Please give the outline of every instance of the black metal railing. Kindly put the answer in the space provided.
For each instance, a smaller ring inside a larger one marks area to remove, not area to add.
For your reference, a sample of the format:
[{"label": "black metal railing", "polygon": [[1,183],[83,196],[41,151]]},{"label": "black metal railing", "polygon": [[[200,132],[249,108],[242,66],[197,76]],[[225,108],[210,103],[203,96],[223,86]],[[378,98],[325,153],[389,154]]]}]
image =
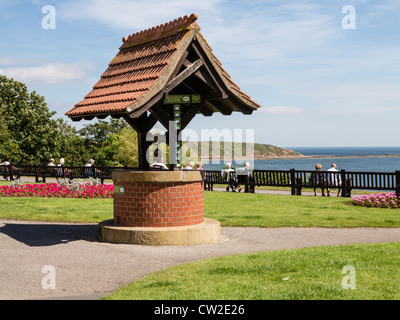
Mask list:
[{"label": "black metal railing", "polygon": [[338,189],[342,196],[347,197],[351,197],[351,190],[368,190],[395,191],[398,197],[400,194],[400,170],[393,173],[383,172],[347,172],[346,170],[336,171],[295,170],[295,168],[290,170],[259,170],[249,171],[247,175],[235,175],[235,173],[230,173],[228,177],[224,177],[221,171],[206,171],[205,185],[204,183],[205,190],[213,190],[213,185],[230,185],[234,187],[241,185],[245,185],[245,192],[254,192],[255,187],[265,186],[274,187],[290,187],[292,195],[301,195],[303,188],[318,188],[326,190],[333,189]]},{"label": "black metal railing", "polygon": [[[344,170],[338,171],[330,171],[298,170],[292,169],[290,170],[259,170],[236,172],[229,172],[205,170],[202,173],[204,181],[204,189],[213,191],[213,185],[226,185],[233,188],[244,186],[244,192],[254,192],[255,188],[263,186],[274,187],[290,187],[292,195],[300,195],[304,188],[338,189],[342,196],[350,198],[352,190],[370,190],[395,191],[398,196],[400,196],[400,171],[392,172],[352,172]],[[36,165],[18,165],[10,164],[8,165],[0,165],[0,175],[5,179],[15,180],[23,176],[35,178],[35,182],[46,182],[46,178],[87,178],[91,177],[100,179],[102,183],[107,179],[112,179],[112,171],[137,171],[141,169],[135,167],[79,166],[58,166]]]},{"label": "black metal railing", "polygon": [[140,169],[133,167],[117,167],[95,166],[88,167],[84,166],[58,166],[36,165],[15,165],[12,164],[8,165],[0,165],[0,175],[5,179],[16,180],[23,176],[28,177],[34,177],[36,183],[41,181],[45,183],[47,178],[57,178],[55,179],[66,178],[74,179],[81,178],[83,179],[92,177],[100,179],[102,183],[107,179],[112,179],[112,171],[125,171],[123,170],[136,171]]}]

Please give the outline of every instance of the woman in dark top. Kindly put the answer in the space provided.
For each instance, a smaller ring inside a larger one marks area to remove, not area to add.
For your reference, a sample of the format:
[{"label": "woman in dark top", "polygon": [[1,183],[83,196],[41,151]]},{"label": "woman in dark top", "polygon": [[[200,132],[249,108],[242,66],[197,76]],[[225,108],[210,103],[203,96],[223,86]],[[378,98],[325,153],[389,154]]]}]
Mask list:
[{"label": "woman in dark top", "polygon": [[322,196],[325,196],[324,183],[324,177],[322,172],[320,172],[322,168],[322,165],[318,163],[316,166],[316,172],[313,172],[310,178],[310,185],[313,186],[314,192],[314,196],[317,196],[317,192],[316,191],[317,187],[321,187],[322,192]]}]

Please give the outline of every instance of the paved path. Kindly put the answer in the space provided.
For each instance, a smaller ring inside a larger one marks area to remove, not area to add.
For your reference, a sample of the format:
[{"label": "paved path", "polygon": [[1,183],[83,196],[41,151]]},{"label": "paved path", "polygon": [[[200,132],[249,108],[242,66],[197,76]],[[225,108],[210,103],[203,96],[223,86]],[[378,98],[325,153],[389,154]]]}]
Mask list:
[{"label": "paved path", "polygon": [[[0,299],[6,300],[25,299],[97,299],[117,289],[151,273],[168,267],[188,262],[226,255],[272,250],[314,246],[365,243],[400,242],[400,229],[333,229],[311,228],[284,228],[272,229],[250,228],[221,228],[221,242],[214,244],[193,246],[151,247],[102,243],[97,241],[97,224],[67,224],[0,220]],[[42,289],[42,281],[46,274],[42,272],[42,268],[47,265],[53,266],[55,270],[56,289]]]}]

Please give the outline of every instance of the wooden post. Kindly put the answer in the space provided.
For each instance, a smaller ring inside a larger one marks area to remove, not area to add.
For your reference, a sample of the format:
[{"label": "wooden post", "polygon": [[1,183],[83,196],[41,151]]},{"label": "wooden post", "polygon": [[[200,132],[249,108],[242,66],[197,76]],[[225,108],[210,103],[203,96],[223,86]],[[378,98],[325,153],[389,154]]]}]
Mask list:
[{"label": "wooden post", "polygon": [[10,181],[13,181],[14,180],[13,175],[12,169],[12,165],[10,162],[9,167]]},{"label": "wooden post", "polygon": [[132,116],[125,116],[124,118],[132,128],[136,131],[138,140],[138,158],[139,166],[140,170],[146,171],[150,171],[150,166],[147,160],[147,150],[150,144],[146,139],[147,134],[152,128],[156,123],[158,119],[161,123],[165,122],[160,118],[156,118],[153,114],[148,117],[145,111],[140,117],[136,118],[132,118]]},{"label": "wooden post", "polygon": [[296,195],[296,184],[295,169],[293,168],[291,169],[290,170],[291,187],[291,195]]},{"label": "wooden post", "polygon": [[35,178],[35,182],[38,183],[39,181],[38,173],[38,169],[36,163],[34,164]]},{"label": "wooden post", "polygon": [[[181,131],[181,105],[179,104],[174,104],[173,107],[173,118],[175,122],[176,136],[177,137],[176,144],[176,163],[171,163],[172,170],[175,170],[176,167],[178,170],[183,169],[183,165],[182,160],[183,160],[182,149],[182,141],[179,141],[179,135]],[[171,156],[171,151],[170,153],[170,158]]]},{"label": "wooden post", "polygon": [[148,144],[146,138],[147,132],[138,132],[138,148],[139,164],[139,168],[144,171],[149,171],[150,167],[150,166],[147,160],[147,154]]},{"label": "wooden post", "polygon": [[400,197],[400,171],[396,171],[395,173],[395,177],[396,191],[396,196],[399,197]]},{"label": "wooden post", "polygon": [[342,197],[346,197],[347,193],[347,186],[345,170],[343,168],[341,171],[342,190]]},{"label": "wooden post", "polygon": [[245,193],[249,193],[250,192],[249,187],[249,176],[247,173],[244,177],[246,178],[244,179],[245,185]]}]

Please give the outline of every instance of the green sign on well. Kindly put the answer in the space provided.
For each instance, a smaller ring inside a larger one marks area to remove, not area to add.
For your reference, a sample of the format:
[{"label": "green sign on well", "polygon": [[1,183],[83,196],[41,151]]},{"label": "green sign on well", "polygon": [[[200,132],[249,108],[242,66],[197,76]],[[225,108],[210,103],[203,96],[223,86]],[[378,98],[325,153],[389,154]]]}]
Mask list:
[{"label": "green sign on well", "polygon": [[174,105],[174,120],[176,124],[176,128],[177,130],[181,130],[181,106],[179,104],[175,104],[177,105]]},{"label": "green sign on well", "polygon": [[[179,132],[182,127],[182,115],[181,104],[197,104],[201,103],[201,94],[194,94],[192,95],[188,94],[186,95],[168,95],[168,98],[164,100],[164,104],[173,104],[173,118],[175,122],[175,129]],[[176,167],[181,167],[181,154],[182,142],[177,141],[176,148]]]},{"label": "green sign on well", "polygon": [[191,97],[192,104],[193,103],[201,103],[201,95],[199,94],[193,94]]},{"label": "green sign on well", "polygon": [[187,94],[185,95],[170,95],[167,97],[169,98],[164,100],[164,104],[184,104],[197,103],[201,103],[201,95],[199,94],[195,94],[191,95]]},{"label": "green sign on well", "polygon": [[122,186],[115,186],[114,189],[114,193],[117,194],[125,194],[125,188]]}]

